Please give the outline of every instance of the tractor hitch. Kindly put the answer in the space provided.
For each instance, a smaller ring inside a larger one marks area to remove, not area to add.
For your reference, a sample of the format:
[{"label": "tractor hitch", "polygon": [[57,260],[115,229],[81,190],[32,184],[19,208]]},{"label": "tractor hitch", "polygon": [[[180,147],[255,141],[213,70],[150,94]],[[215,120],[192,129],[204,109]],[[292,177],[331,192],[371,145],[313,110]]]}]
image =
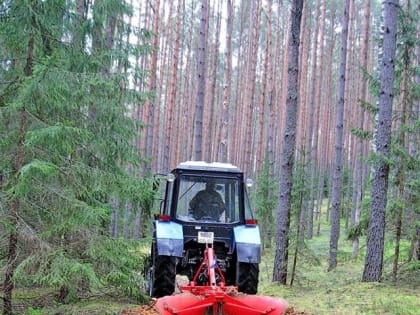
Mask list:
[{"label": "tractor hitch", "polygon": [[[210,244],[206,244],[205,256],[193,279],[188,285],[180,287],[181,293],[163,297],[158,299],[155,305],[162,315],[235,315],[239,314],[244,315],[282,315],[286,310],[288,304],[284,300],[261,296],[243,294],[239,293],[236,286],[225,286],[223,274],[218,266],[214,254],[214,250]],[[208,281],[205,285],[196,285],[196,280],[204,267],[206,270]],[[220,276],[220,280],[216,283],[216,273]]]}]

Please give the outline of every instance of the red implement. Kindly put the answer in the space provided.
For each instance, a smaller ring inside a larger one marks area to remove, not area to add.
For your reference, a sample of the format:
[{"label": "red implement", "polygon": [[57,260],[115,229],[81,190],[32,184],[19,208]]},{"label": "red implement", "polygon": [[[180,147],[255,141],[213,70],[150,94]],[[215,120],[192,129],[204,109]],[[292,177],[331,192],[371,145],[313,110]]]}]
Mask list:
[{"label": "red implement", "polygon": [[[261,296],[247,295],[238,293],[236,287],[225,287],[225,280],[221,271],[214,258],[214,252],[212,247],[206,247],[205,257],[191,282],[188,286],[182,286],[180,290],[184,293],[166,296],[157,300],[156,307],[162,315],[282,315],[286,310],[287,304],[284,300]],[[205,286],[194,285],[198,276],[203,267],[207,268],[208,282]],[[221,281],[216,284],[216,272],[219,273]]]}]

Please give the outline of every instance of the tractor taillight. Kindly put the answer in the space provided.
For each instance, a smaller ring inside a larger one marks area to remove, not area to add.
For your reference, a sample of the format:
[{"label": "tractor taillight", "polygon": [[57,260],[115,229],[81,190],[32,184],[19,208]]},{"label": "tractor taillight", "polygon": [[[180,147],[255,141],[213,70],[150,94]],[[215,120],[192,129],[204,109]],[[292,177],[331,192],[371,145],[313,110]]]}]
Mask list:
[{"label": "tractor taillight", "polygon": [[167,222],[170,221],[170,216],[168,215],[159,215],[159,221]]},{"label": "tractor taillight", "polygon": [[245,219],[245,224],[251,226],[256,226],[257,224],[257,220],[255,219],[247,219],[246,221]]}]

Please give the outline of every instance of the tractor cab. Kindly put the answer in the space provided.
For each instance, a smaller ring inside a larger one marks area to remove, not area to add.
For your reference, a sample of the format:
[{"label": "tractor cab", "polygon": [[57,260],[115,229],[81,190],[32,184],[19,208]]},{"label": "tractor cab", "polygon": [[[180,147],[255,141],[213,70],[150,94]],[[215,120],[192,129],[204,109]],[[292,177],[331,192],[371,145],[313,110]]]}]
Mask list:
[{"label": "tractor cab", "polygon": [[[167,215],[176,221],[188,223],[195,223],[200,222],[204,223],[237,224],[243,223],[248,219],[252,219],[252,215],[247,194],[243,182],[243,174],[238,168],[230,164],[194,162],[180,163],[177,168],[168,177],[165,202],[162,212],[163,215]],[[248,187],[252,186],[252,181],[247,180]]]}]

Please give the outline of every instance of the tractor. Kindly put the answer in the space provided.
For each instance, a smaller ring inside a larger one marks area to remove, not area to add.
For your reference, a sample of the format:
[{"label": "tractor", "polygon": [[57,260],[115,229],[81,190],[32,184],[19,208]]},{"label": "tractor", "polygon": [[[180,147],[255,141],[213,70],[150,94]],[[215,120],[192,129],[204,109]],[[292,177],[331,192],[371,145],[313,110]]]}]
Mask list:
[{"label": "tractor", "polygon": [[203,286],[209,282],[208,268],[202,263],[208,244],[205,240],[211,238],[211,247],[214,254],[214,266],[219,272],[215,273],[215,285],[235,286],[239,292],[253,295],[257,293],[258,286],[259,266],[261,255],[261,245],[259,229],[252,215],[247,189],[252,186],[252,180],[245,180],[243,172],[237,167],[226,163],[211,163],[190,161],[181,163],[169,174],[165,176],[166,180],[166,186],[163,198],[160,205],[160,213],[155,215],[153,225],[153,239],[151,247],[151,264],[148,269],[149,286],[148,288],[150,296],[158,298],[174,294],[176,283],[176,275],[186,276],[194,285]]}]

